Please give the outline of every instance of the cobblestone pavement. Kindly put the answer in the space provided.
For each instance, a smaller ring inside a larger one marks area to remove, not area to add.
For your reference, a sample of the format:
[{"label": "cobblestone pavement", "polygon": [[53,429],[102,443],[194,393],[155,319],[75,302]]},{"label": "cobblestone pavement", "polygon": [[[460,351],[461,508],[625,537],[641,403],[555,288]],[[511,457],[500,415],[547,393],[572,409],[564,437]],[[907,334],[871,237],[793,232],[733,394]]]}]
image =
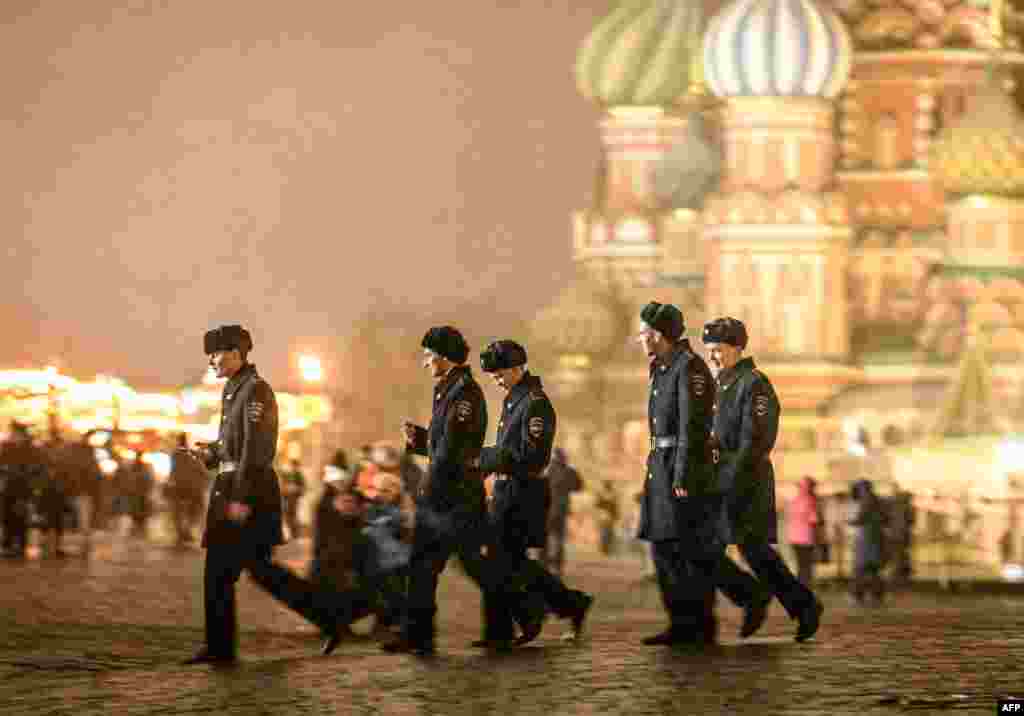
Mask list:
[{"label": "cobblestone pavement", "polygon": [[[202,638],[201,555],[109,536],[97,540],[93,559],[3,561],[0,570],[0,714],[268,714],[608,714],[890,714],[915,711],[993,714],[997,694],[1024,695],[1024,600],[1017,598],[897,594],[882,609],[864,611],[848,605],[845,595],[831,591],[822,595],[827,611],[818,639],[800,646],[792,641],[793,626],[776,603],[760,635],[742,643],[735,639],[740,613],[722,601],[723,644],[705,652],[642,647],[637,640],[663,626],[656,586],[643,578],[636,561],[582,556],[569,566],[567,580],[598,595],[586,640],[577,646],[559,641],[562,625],[551,621],[536,644],[508,655],[486,656],[467,647],[479,631],[479,599],[472,586],[452,568],[442,579],[439,655],[429,660],[383,654],[367,635],[344,644],[329,658],[319,657],[317,632],[243,578],[240,583],[241,664],[232,670],[177,665],[198,647]],[[279,549],[279,559],[300,568],[306,545],[302,542]]]}]

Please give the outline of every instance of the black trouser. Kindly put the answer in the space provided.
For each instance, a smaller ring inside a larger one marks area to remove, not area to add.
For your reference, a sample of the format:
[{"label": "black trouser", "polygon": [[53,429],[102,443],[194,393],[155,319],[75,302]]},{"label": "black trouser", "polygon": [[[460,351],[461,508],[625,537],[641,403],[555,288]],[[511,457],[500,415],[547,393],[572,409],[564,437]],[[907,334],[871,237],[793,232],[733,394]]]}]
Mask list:
[{"label": "black trouser", "polygon": [[483,593],[484,639],[510,639],[513,635],[512,625],[503,608],[504,594],[503,578],[496,563],[482,554],[481,548],[488,543],[486,518],[483,511],[436,511],[427,506],[417,508],[414,544],[408,570],[408,591],[404,635],[409,641],[419,644],[432,643],[435,633],[434,620],[437,610],[436,594],[439,578],[451,556],[457,554],[467,574],[478,586]]},{"label": "black trouser", "polygon": [[798,581],[805,586],[810,588],[814,575],[814,566],[816,562],[816,553],[818,549],[817,545],[792,544],[792,547],[796,556],[798,569],[797,574]]},{"label": "black trouser", "polygon": [[715,577],[718,570],[719,555],[717,550],[704,548],[694,544],[687,544],[680,540],[665,540],[651,543],[651,551],[663,604],[670,621],[670,630],[681,633],[692,633],[696,630],[714,629],[714,597]]},{"label": "black trouser", "polygon": [[568,588],[560,578],[547,570],[539,561],[531,559],[528,554],[528,541],[524,536],[509,530],[506,534],[498,535],[496,539],[494,559],[498,564],[498,569],[512,578],[510,583],[522,588],[509,597],[508,607],[513,618],[521,624],[530,620],[537,605],[535,600],[531,600],[531,595],[539,595],[549,609],[561,618],[573,616],[582,607],[584,593]]},{"label": "black trouser", "polygon": [[[737,545],[741,554],[757,578],[754,589],[760,584],[770,595],[777,597],[791,618],[798,618],[801,612],[815,603],[815,597],[807,587],[800,583],[771,545],[765,541],[754,538],[746,540]],[[749,584],[743,585],[748,580],[740,577],[742,571],[732,562],[732,569],[725,565],[717,580],[717,586],[732,601],[739,606],[745,607],[749,606],[752,595],[749,590]]]},{"label": "black trouser", "polygon": [[353,620],[368,611],[365,597],[360,593],[339,593],[317,588],[314,584],[271,562],[272,546],[238,543],[212,545],[207,549],[204,577],[204,593],[207,649],[212,655],[234,657],[237,644],[237,622],[235,584],[243,570],[248,570],[252,579],[276,599],[323,630],[330,631]]},{"label": "black trouser", "polygon": [[748,572],[739,567],[728,555],[723,552],[718,561],[715,579],[715,585],[728,599],[741,608],[747,608],[751,606],[757,601],[768,596],[763,586]]}]

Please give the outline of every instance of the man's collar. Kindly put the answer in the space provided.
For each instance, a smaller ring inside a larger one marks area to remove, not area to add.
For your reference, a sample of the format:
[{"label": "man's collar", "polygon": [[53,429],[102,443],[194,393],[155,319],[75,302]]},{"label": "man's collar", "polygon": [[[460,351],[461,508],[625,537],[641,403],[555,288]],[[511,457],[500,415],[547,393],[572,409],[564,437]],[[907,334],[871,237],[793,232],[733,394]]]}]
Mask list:
[{"label": "man's collar", "polygon": [[690,345],[688,339],[684,338],[675,343],[669,351],[662,356],[657,356],[651,361],[652,369],[661,366],[667,367],[672,365],[678,358],[682,354],[690,349]]},{"label": "man's collar", "polygon": [[527,394],[530,390],[541,386],[541,382],[539,378],[526,370],[518,383],[509,390],[508,397],[511,402],[517,402],[523,396]]},{"label": "man's collar", "polygon": [[752,371],[755,367],[753,358],[749,357],[743,357],[733,366],[720,372],[717,378],[718,385],[727,386],[732,384],[739,376]]},{"label": "man's collar", "polygon": [[245,362],[233,376],[229,378],[225,386],[225,392],[229,389],[233,389],[237,386],[251,373],[255,372],[255,365],[247,362]]},{"label": "man's collar", "polygon": [[460,364],[462,365],[454,365],[438,380],[437,385],[438,389],[443,390],[445,389],[463,375],[467,374],[471,371],[468,365]]}]

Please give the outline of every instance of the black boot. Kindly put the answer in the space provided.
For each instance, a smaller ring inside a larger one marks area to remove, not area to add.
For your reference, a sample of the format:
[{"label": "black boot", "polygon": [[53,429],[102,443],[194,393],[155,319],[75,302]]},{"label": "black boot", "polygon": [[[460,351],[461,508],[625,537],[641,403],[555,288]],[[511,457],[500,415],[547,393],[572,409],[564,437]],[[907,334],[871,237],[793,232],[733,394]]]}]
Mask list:
[{"label": "black boot", "polygon": [[542,595],[535,592],[523,592],[519,598],[519,602],[514,610],[515,620],[521,630],[520,636],[515,639],[515,646],[521,646],[525,645],[536,639],[542,631],[547,611],[547,607]]},{"label": "black boot", "polygon": [[417,610],[409,610],[405,623],[398,637],[382,644],[381,648],[385,651],[391,653],[409,653],[419,656],[430,656],[435,653],[434,636],[433,611]]},{"label": "black boot", "polygon": [[767,609],[772,599],[771,595],[764,595],[756,598],[744,608],[744,617],[740,632],[740,638],[748,638],[758,631],[765,621],[767,614]]},{"label": "black boot", "polygon": [[795,640],[798,642],[804,642],[814,636],[820,625],[820,618],[824,610],[823,605],[815,598],[812,603],[803,608],[798,616],[799,624]]},{"label": "black boot", "polygon": [[578,605],[576,610],[570,617],[570,629],[562,638],[567,641],[577,641],[581,638],[585,621],[594,601],[594,597],[588,593],[582,592],[578,592]]},{"label": "black boot", "polygon": [[695,640],[695,630],[691,629],[684,629],[679,626],[673,626],[658,634],[643,638],[640,643],[647,646],[669,646],[678,644],[691,643]]}]

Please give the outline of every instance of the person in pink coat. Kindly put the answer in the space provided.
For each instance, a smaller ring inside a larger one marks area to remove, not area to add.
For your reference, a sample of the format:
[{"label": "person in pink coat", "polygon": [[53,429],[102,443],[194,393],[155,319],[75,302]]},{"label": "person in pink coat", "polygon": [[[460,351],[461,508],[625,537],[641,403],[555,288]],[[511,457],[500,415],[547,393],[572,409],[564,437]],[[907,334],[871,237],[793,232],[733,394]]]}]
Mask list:
[{"label": "person in pink coat", "polygon": [[787,539],[795,552],[798,564],[798,580],[806,586],[810,586],[813,579],[814,567],[822,518],[819,507],[819,502],[815,491],[816,483],[813,478],[806,476],[799,481],[796,495],[789,500],[786,509],[786,527]]}]

